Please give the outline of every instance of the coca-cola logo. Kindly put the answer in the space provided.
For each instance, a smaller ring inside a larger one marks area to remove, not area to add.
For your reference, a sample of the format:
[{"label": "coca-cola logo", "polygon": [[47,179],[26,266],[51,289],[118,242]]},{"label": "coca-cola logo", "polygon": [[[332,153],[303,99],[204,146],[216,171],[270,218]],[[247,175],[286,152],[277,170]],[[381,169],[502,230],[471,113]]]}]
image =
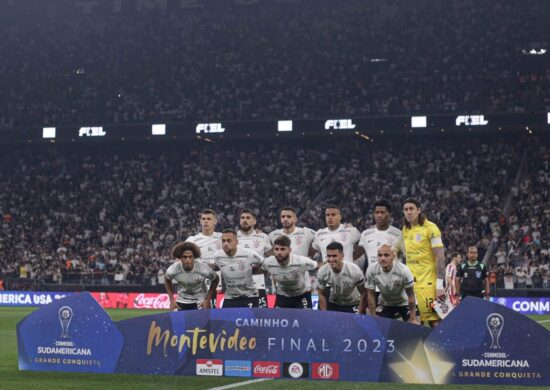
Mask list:
[{"label": "coca-cola logo", "polygon": [[281,374],[281,366],[280,362],[268,361],[257,361],[253,363],[253,376],[263,378],[279,378]]},{"label": "coca-cola logo", "polygon": [[169,298],[167,294],[150,294],[140,293],[135,297],[134,302],[134,308],[139,309],[170,309],[170,303]]}]

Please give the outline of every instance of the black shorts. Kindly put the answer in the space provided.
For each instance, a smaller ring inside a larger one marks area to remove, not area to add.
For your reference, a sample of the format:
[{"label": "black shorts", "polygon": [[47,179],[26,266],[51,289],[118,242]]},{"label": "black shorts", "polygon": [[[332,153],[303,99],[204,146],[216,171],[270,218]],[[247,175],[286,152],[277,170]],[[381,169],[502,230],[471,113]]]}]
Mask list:
[{"label": "black shorts", "polygon": [[203,308],[202,303],[203,302],[191,303],[186,303],[176,302],[178,307],[177,310],[180,311],[194,310],[201,309]]},{"label": "black shorts", "polygon": [[327,311],[334,311],[350,313],[359,313],[359,309],[358,305],[350,306],[345,306],[336,304],[329,301],[327,304]]},{"label": "black shorts", "polygon": [[482,299],[484,298],[484,296],[482,292],[476,292],[462,291],[461,294],[461,299],[463,299],[467,296],[471,296],[476,297]]},{"label": "black shorts", "polygon": [[258,307],[262,308],[266,308],[268,307],[267,300],[267,294],[266,289],[258,289],[259,296],[258,301],[259,299],[259,305]]},{"label": "black shorts", "polygon": [[256,308],[260,307],[259,304],[259,298],[257,297],[239,297],[237,298],[225,298],[223,302],[223,308],[237,308],[241,307]]},{"label": "black shorts", "polygon": [[305,293],[294,297],[289,297],[277,294],[276,296],[275,307],[278,308],[284,308],[307,309],[312,309],[312,300],[310,291]]},{"label": "black shorts", "polygon": [[[395,319],[401,317],[404,321],[408,321],[410,317],[410,313],[409,306],[379,306],[376,310],[376,315],[381,317]],[[416,314],[417,318],[420,318],[420,314],[418,308],[416,308]]]}]

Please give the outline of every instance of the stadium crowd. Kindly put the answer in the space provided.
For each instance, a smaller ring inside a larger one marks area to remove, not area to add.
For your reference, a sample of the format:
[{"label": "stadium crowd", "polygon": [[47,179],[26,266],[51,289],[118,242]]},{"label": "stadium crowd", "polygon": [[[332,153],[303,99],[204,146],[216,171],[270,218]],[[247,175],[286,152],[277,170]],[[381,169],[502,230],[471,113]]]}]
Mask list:
[{"label": "stadium crowd", "polygon": [[[441,227],[448,258],[454,252],[464,252],[467,245],[474,244],[480,249],[480,258],[493,245],[498,284],[503,286],[504,272],[511,269],[515,274],[515,286],[522,287],[523,273],[514,269],[527,266],[533,282],[528,287],[548,287],[550,236],[546,223],[549,217],[548,202],[548,149],[540,148],[537,159],[530,159],[524,181],[515,189],[513,183],[527,140],[496,140],[473,138],[469,140],[430,139],[390,140],[373,143],[352,139],[330,142],[287,144],[234,145],[229,143],[145,147],[142,151],[116,150],[18,149],[2,153],[1,164],[12,169],[0,171],[0,204],[2,219],[0,242],[0,276],[28,278],[38,283],[96,283],[163,284],[165,268],[171,263],[170,250],[173,245],[199,230],[198,217],[202,208],[212,208],[218,212],[218,228],[237,226],[240,209],[250,208],[258,215],[259,225],[267,233],[279,226],[278,211],[284,205],[294,205],[303,216],[300,223],[315,229],[324,227],[323,206],[334,201],[342,206],[344,220],[362,230],[372,225],[372,203],[382,197],[393,204],[393,225],[402,228],[402,200],[410,196],[418,197],[430,219]],[[511,189],[519,206],[505,224],[500,210]]]},{"label": "stadium crowd", "polygon": [[[0,27],[0,52],[0,128],[93,123],[101,124],[164,121],[240,120],[325,117],[329,115],[369,116],[420,113],[468,112],[473,113],[550,111],[550,67],[541,59],[521,54],[533,46],[533,41],[548,42],[546,22],[548,3],[542,0],[529,1],[529,8],[519,1],[499,2],[472,0],[439,5],[427,0],[413,3],[402,0],[378,2],[352,0],[341,6],[329,1],[302,0],[293,2],[265,2],[258,6],[227,7],[212,9],[91,15],[16,18],[5,12]],[[9,4],[28,8],[30,3]]]}]

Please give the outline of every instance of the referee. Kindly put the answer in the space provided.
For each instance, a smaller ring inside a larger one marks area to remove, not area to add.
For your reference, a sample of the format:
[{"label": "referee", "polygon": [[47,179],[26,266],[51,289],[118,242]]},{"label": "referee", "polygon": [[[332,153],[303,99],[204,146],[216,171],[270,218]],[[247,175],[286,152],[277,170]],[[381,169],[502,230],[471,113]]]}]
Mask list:
[{"label": "referee", "polygon": [[456,287],[457,295],[463,299],[467,296],[473,296],[479,298],[489,299],[489,282],[486,268],[483,263],[478,262],[478,249],[474,246],[469,246],[467,253],[467,261],[458,266],[456,277]]}]

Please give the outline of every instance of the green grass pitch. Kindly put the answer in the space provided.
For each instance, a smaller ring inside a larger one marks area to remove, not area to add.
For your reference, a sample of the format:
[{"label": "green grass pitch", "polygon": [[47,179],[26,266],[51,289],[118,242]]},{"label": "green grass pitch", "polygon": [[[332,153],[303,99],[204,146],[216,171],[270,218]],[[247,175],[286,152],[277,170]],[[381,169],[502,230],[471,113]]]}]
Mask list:
[{"label": "green grass pitch", "polygon": [[[71,388],[88,389],[147,389],[205,389],[243,382],[245,380],[238,378],[159,376],[107,374],[84,374],[49,372],[18,371],[17,354],[16,324],[36,308],[5,308],[0,308],[0,389],[67,389]],[[420,390],[430,388],[442,387],[446,390],[454,389],[469,390],[496,389],[501,386],[506,390],[544,389],[541,387],[503,386],[475,385],[466,386],[458,385],[423,385],[383,383],[360,383],[342,382],[334,383],[318,381],[301,381],[271,380],[262,382],[256,382],[238,388],[285,389],[289,388],[321,390],[326,389],[364,389],[371,390],[382,389],[386,390],[395,389]],[[117,309],[107,310],[114,321],[156,313],[161,311],[148,311]],[[550,316],[532,316],[532,318],[550,330]]]}]

